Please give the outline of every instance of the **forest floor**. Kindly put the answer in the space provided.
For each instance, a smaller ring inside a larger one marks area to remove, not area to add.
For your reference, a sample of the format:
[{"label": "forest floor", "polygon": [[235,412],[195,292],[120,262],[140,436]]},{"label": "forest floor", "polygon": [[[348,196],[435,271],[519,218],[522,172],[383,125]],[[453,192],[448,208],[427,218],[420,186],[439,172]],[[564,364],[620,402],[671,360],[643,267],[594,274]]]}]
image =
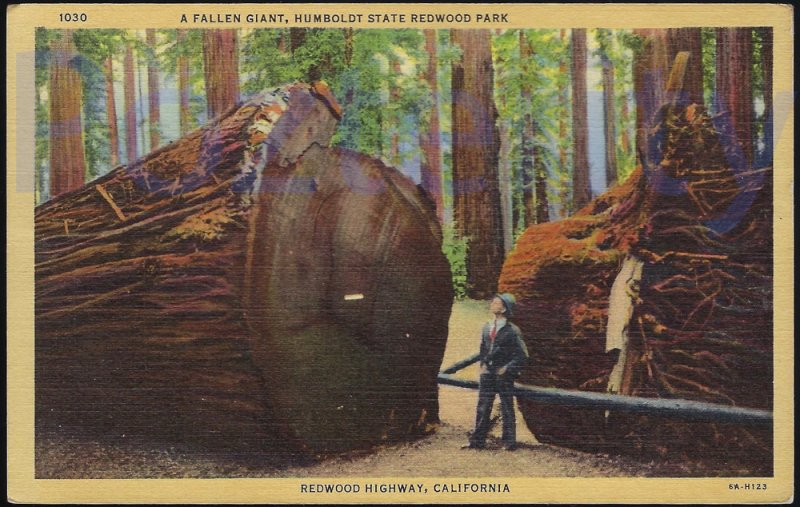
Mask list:
[{"label": "forest floor", "polygon": [[[191,450],[130,441],[101,441],[51,434],[37,435],[35,446],[37,478],[176,478],[257,477],[443,477],[523,477],[660,477],[697,475],[699,471],[687,469],[686,465],[638,461],[631,458],[587,453],[538,443],[522,421],[522,415],[517,414],[517,435],[520,446],[514,453],[503,450],[498,440],[499,424],[495,427],[487,449],[480,451],[461,449],[473,424],[477,391],[449,386],[440,386],[440,416],[442,423],[436,432],[422,440],[378,447],[368,452],[349,453],[329,459],[302,464],[280,465],[250,456],[210,454]],[[488,317],[488,304],[474,301],[463,301],[455,303],[450,323],[450,333],[443,363],[445,367],[477,351],[479,329]],[[462,378],[477,378],[477,364],[457,373]]]}]

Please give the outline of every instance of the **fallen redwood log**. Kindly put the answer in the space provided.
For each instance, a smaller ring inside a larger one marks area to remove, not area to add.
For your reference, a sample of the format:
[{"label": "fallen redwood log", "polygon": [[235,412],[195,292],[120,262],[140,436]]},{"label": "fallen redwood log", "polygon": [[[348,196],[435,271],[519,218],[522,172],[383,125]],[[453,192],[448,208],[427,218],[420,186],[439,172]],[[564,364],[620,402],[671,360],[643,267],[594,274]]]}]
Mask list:
[{"label": "fallen redwood log", "polygon": [[[527,384],[646,397],[677,398],[772,410],[772,209],[771,168],[746,169],[729,135],[698,105],[665,106],[649,136],[644,168],[637,169],[625,183],[606,192],[568,220],[532,226],[523,235],[504,265],[499,286],[518,296],[517,320],[525,334],[532,362],[519,381]],[[521,401],[521,410],[531,431],[542,441],[597,451],[638,453],[665,458],[690,459],[717,470],[769,472],[772,466],[772,432],[767,429],[712,423],[695,423],[660,417],[580,409]]]},{"label": "fallen redwood log", "polygon": [[357,448],[423,431],[438,418],[436,375],[442,357],[451,302],[449,267],[441,251],[441,234],[429,199],[402,174],[364,156],[326,148],[341,111],[325,86],[296,84],[275,90],[226,112],[209,125],[123,168],[36,208],[36,396],[37,430],[77,431],[115,436],[152,438],[224,449],[323,452]]}]

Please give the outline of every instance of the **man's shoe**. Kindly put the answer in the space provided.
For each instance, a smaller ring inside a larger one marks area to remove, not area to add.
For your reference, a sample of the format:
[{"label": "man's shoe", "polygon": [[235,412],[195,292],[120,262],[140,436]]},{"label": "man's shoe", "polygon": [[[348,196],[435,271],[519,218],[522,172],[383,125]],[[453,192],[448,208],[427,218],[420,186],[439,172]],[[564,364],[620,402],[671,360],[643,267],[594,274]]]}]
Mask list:
[{"label": "man's shoe", "polygon": [[484,449],[485,445],[484,444],[471,443],[467,444],[466,444],[461,447],[463,449]]},{"label": "man's shoe", "polygon": [[509,451],[515,451],[517,448],[516,444],[507,444],[503,446],[504,450]]}]

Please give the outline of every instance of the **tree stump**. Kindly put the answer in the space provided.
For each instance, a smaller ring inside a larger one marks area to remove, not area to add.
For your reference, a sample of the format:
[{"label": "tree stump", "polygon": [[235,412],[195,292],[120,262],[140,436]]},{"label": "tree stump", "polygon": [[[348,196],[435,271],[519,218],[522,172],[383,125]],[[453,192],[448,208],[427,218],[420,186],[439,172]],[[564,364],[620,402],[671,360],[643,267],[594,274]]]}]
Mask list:
[{"label": "tree stump", "polygon": [[276,450],[326,452],[357,448],[422,431],[437,418],[436,374],[442,358],[452,297],[449,268],[441,250],[441,234],[430,201],[406,177],[370,158],[326,148],[342,111],[325,86],[321,84],[284,86],[227,111],[208,125],[75,191],[38,206],[35,215],[36,299],[36,430],[79,431],[94,435],[140,437],[239,451]]},{"label": "tree stump", "polygon": [[[664,106],[650,132],[644,163],[623,185],[611,189],[567,220],[533,226],[526,231],[504,265],[499,289],[518,295],[517,319],[531,352],[531,363],[519,381],[537,385],[602,392],[609,390],[609,376],[616,363],[624,367],[618,394],[648,397],[679,398],[762,409],[772,409],[772,209],[771,168],[749,169],[722,118],[714,122],[699,105]],[[772,467],[772,430],[726,424],[691,422],[659,417],[563,407],[520,400],[521,410],[530,429],[541,441],[599,451],[628,452],[687,459],[767,473]],[[632,290],[633,310],[628,326],[628,344],[621,361],[613,351],[605,353],[610,289],[627,255],[643,261],[641,281]]]}]

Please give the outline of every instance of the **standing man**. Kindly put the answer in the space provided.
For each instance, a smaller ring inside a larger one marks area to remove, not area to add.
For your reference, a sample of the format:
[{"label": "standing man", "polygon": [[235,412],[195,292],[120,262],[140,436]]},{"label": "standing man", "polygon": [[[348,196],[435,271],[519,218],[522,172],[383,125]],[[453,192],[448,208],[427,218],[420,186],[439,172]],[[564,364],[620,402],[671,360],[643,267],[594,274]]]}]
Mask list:
[{"label": "standing man", "polygon": [[505,293],[493,297],[489,309],[494,318],[483,327],[480,346],[480,378],[475,429],[466,448],[477,449],[485,448],[485,440],[490,428],[491,413],[495,395],[499,395],[502,415],[502,437],[503,445],[506,450],[514,450],[516,446],[516,426],[514,402],[513,385],[528,357],[528,352],[519,328],[508,320],[512,315],[516,300],[512,294]]}]

